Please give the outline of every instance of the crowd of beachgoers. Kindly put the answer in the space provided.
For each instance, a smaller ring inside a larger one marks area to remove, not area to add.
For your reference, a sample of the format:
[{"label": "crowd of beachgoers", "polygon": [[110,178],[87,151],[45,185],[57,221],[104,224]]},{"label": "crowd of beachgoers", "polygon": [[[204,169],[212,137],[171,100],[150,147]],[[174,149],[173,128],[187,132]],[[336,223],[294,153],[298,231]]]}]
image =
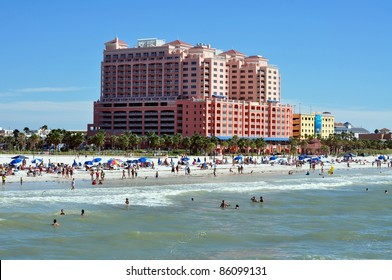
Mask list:
[{"label": "crowd of beachgoers", "polygon": [[38,181],[72,180],[72,178],[79,180],[91,180],[93,184],[102,184],[106,180],[120,179],[155,178],[163,178],[171,176],[215,176],[266,173],[284,173],[291,174],[300,172],[305,173],[311,171],[322,173],[342,168],[371,168],[392,167],[389,156],[385,155],[359,157],[350,155],[345,157],[307,156],[244,156],[240,155],[234,156],[221,156],[211,157],[182,155],[177,157],[162,156],[158,157],[118,158],[107,156],[33,155],[26,154],[17,155],[1,154],[0,159],[0,173],[2,177],[3,184],[15,182]]}]

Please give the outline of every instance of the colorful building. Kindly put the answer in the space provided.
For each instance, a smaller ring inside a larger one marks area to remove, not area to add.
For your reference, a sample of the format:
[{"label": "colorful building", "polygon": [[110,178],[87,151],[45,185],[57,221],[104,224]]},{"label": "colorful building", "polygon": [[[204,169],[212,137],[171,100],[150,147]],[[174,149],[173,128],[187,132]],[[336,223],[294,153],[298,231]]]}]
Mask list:
[{"label": "colorful building", "polygon": [[88,124],[88,134],[92,135],[101,129],[110,134],[118,134],[128,131],[142,136],[152,130],[159,135],[180,133],[184,136],[190,136],[196,133],[206,136],[215,136],[222,139],[229,138],[233,136],[262,138],[272,141],[287,141],[292,134],[292,106],[281,104],[280,75],[278,67],[269,64],[267,59],[260,56],[249,56],[234,50],[222,52],[206,44],[193,45],[177,40],[169,43],[156,39],[143,39],[138,41],[135,47],[130,47],[124,42],[117,38],[105,44],[101,66],[101,94],[99,100],[94,103],[94,111],[93,124]]},{"label": "colorful building", "polygon": [[301,114],[293,114],[293,137],[301,139],[305,139],[309,136],[316,137],[320,136],[322,138],[327,138],[334,133],[334,118],[328,111],[323,113]]}]

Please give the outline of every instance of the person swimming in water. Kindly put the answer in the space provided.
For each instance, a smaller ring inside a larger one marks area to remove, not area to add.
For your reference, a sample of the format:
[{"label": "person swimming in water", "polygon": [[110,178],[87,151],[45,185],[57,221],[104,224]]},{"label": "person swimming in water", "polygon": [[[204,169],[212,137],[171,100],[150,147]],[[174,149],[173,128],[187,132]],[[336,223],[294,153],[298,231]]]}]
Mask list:
[{"label": "person swimming in water", "polygon": [[235,207],[235,209],[239,209],[239,205],[237,204]]},{"label": "person swimming in water", "polygon": [[127,197],[125,201],[126,206],[129,206],[130,202],[129,204],[129,199]]},{"label": "person swimming in water", "polygon": [[56,227],[60,225],[57,221],[58,220],[54,219],[52,225],[52,226]]},{"label": "person swimming in water", "polygon": [[225,208],[229,206],[231,206],[224,201],[226,200],[222,200],[220,207],[221,208]]},{"label": "person swimming in water", "polygon": [[83,208],[81,211],[81,216],[85,216],[84,215],[85,212]]},{"label": "person swimming in water", "polygon": [[254,195],[250,200],[253,202],[258,202],[258,201],[255,197]]},{"label": "person swimming in water", "polygon": [[260,202],[259,200],[260,203],[264,202],[263,197],[264,196],[260,196]]},{"label": "person swimming in water", "polygon": [[61,211],[60,215],[65,215],[65,213],[63,209],[61,209]]}]

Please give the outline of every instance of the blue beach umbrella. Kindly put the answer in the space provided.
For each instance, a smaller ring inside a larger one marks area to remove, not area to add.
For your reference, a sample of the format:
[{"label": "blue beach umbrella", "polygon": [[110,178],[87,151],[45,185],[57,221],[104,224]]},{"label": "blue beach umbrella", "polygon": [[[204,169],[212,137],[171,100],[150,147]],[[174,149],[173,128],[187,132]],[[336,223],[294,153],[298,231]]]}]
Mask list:
[{"label": "blue beach umbrella", "polygon": [[15,159],[10,162],[10,165],[16,165],[22,162],[22,159],[18,158]]},{"label": "blue beach umbrella", "polygon": [[144,163],[148,161],[148,158],[142,157],[137,160],[141,163]]},{"label": "blue beach umbrella", "polygon": [[28,159],[28,157],[23,155],[18,155],[10,158],[13,159],[19,159],[23,160],[24,159]]},{"label": "blue beach umbrella", "polygon": [[93,162],[91,161],[86,161],[85,160],[84,165],[91,166],[93,165]]},{"label": "blue beach umbrella", "polygon": [[103,159],[101,158],[94,158],[92,161],[92,162],[97,163],[98,163]]},{"label": "blue beach umbrella", "polygon": [[242,160],[243,157],[240,155],[236,156],[234,159],[235,161]]},{"label": "blue beach umbrella", "polygon": [[41,163],[43,160],[44,159],[36,158],[32,160],[31,163],[36,164]]}]

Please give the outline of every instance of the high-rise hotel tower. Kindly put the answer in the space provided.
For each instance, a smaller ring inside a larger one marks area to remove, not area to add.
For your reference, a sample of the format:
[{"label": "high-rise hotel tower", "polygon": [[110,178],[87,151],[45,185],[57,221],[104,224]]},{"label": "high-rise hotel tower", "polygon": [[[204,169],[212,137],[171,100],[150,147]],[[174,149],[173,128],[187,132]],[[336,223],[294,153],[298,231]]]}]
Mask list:
[{"label": "high-rise hotel tower", "polygon": [[267,59],[258,55],[248,56],[235,50],[221,51],[205,44],[192,45],[178,40],[168,43],[158,39],[139,39],[136,46],[130,48],[127,43],[116,38],[106,43],[101,66],[101,94],[99,100],[94,103],[94,122],[88,125],[88,131],[90,135],[102,130],[110,134],[118,134],[127,131],[140,135],[153,131],[158,135],[179,133],[186,137],[198,133],[205,136],[215,136],[221,139],[226,139],[236,135],[240,137],[262,138],[273,141],[286,140],[292,135],[292,106],[280,104],[281,93],[280,76],[277,66],[269,64]]}]

